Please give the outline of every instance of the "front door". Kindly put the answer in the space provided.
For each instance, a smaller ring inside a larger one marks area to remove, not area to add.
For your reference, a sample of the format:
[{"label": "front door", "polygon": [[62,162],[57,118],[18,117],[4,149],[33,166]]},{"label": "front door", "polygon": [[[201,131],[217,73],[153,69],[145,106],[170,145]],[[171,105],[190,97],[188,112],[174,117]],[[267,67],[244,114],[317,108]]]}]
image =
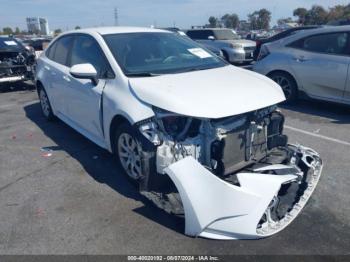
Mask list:
[{"label": "front door", "polygon": [[83,79],[78,79],[68,74],[65,76],[67,83],[67,102],[67,115],[72,122],[88,136],[95,140],[101,140],[104,136],[101,121],[101,99],[103,90],[109,76],[114,74],[108,74],[111,70],[107,61],[99,45],[92,36],[81,34],[77,34],[75,38],[70,58],[70,66],[88,63],[94,66],[98,74],[99,81],[97,85],[93,84],[91,80]]}]

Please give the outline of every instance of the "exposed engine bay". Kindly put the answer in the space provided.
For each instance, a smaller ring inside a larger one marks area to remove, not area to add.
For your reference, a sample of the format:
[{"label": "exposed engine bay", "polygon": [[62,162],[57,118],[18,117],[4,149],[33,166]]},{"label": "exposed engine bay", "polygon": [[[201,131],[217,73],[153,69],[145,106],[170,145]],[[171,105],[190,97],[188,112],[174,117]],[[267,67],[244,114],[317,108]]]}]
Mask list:
[{"label": "exposed engine bay", "polygon": [[0,48],[0,83],[13,82],[25,80],[29,80],[34,79],[35,61],[35,55],[31,52],[23,47],[23,48],[18,45],[20,44],[12,40],[10,41],[2,41],[5,43],[12,43],[6,48]]},{"label": "exposed engine bay", "polygon": [[[311,195],[317,184],[322,168],[322,162],[319,156],[314,150],[298,145],[289,145],[287,136],[283,134],[284,116],[278,111],[276,105],[271,107],[240,115],[221,119],[199,119],[178,115],[155,108],[156,117],[137,124],[138,128],[143,135],[156,146],[156,169],[159,176],[168,174],[178,190],[185,216],[186,226],[186,234],[193,236],[198,236],[221,239],[243,239],[257,238],[271,235],[281,230],[291,222],[301,210]],[[232,199],[227,199],[228,195],[232,195]],[[232,212],[226,212],[233,208]],[[146,193],[147,198],[151,195]]]}]

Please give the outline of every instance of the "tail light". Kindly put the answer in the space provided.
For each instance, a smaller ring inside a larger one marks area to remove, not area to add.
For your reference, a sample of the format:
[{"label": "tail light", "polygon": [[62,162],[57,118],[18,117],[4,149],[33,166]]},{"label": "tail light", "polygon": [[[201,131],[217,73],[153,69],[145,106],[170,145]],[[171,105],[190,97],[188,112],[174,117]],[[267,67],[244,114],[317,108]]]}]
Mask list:
[{"label": "tail light", "polygon": [[266,45],[262,45],[262,46],[259,53],[257,60],[258,61],[262,60],[263,59],[269,55],[270,53],[270,52],[267,46]]}]

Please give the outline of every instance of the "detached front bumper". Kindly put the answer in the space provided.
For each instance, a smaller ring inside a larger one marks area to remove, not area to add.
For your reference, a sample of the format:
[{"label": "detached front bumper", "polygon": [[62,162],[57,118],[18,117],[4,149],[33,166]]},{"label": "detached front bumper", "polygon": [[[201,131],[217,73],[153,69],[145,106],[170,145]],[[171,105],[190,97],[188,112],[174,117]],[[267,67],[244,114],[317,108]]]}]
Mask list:
[{"label": "detached front bumper", "polygon": [[[282,230],[296,218],[311,196],[319,180],[322,169],[322,161],[315,151],[307,147],[289,145],[293,149],[305,171],[303,172],[293,161],[287,165],[280,164],[268,165],[250,171],[246,171],[237,174],[239,185],[235,185],[225,181],[210,172],[192,157],[185,158],[169,166],[165,171],[173,181],[180,194],[185,213],[185,233],[191,236],[225,240],[234,239],[255,239],[270,236]],[[280,194],[286,194],[286,192],[281,193],[283,187],[289,183],[295,183],[303,186],[302,194],[293,203],[280,219],[273,219],[271,213]]]},{"label": "detached front bumper", "polygon": [[18,65],[16,66],[1,66],[0,69],[0,83],[10,83],[29,80],[34,78],[34,67],[32,66]]},{"label": "detached front bumper", "polygon": [[26,80],[26,78],[23,74],[23,76],[19,76],[5,77],[0,78],[0,83],[11,83],[15,82],[22,81]]}]

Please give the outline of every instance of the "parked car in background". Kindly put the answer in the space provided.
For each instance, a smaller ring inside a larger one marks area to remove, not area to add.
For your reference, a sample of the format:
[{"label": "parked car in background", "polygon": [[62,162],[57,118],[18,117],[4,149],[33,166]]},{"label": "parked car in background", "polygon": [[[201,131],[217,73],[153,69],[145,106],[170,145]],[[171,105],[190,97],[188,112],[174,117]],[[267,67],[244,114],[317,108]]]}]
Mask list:
[{"label": "parked car in background", "polygon": [[310,97],[317,99],[350,104],[350,77],[349,73],[350,53],[350,43],[349,38],[350,30],[350,26],[340,26],[338,27],[329,27],[307,30],[291,36],[280,41],[264,44],[261,49],[257,63],[253,66],[253,70],[271,78],[281,86],[289,102],[295,101],[298,97],[299,92],[301,91]]},{"label": "parked car in background", "polygon": [[164,30],[145,28],[112,27],[108,28],[85,29],[62,34],[54,40],[38,60],[36,83],[43,114],[50,121],[56,116],[98,145],[113,153],[121,171],[139,187],[142,194],[150,199],[170,212],[185,215],[185,233],[190,236],[217,239],[254,239],[270,236],[282,230],[296,218],[312,194],[319,180],[322,169],[322,161],[315,151],[300,145],[289,145],[287,136],[283,134],[284,117],[277,109],[276,105],[285,99],[283,92],[275,82],[259,74],[233,66],[205,50],[196,42]]},{"label": "parked car in background", "polygon": [[47,38],[35,38],[31,39],[23,40],[23,43],[25,43],[34,48],[35,51],[43,51],[48,45],[51,41],[51,39]]},{"label": "parked car in background", "polygon": [[192,39],[206,46],[212,46],[218,49],[222,50],[225,59],[231,63],[237,64],[248,63],[252,62],[254,53],[257,44],[253,41],[242,39],[233,30],[229,29],[217,28],[212,29],[192,29],[187,31],[186,34]]},{"label": "parked car in background", "polygon": [[23,45],[16,39],[12,37],[0,36],[0,84],[20,81],[31,80],[34,78],[35,60],[35,55],[31,48],[27,48]]},{"label": "parked car in background", "polygon": [[304,30],[315,29],[321,27],[319,26],[299,26],[301,27],[296,27],[288,29],[272,36],[267,38],[256,39],[256,49],[254,53],[254,60],[256,60],[260,51],[262,45],[268,43],[280,40],[298,32]]},{"label": "parked car in background", "polygon": [[[202,46],[223,59],[225,59],[225,58],[222,51],[219,49],[211,45],[201,44]],[[190,39],[185,32],[178,28],[174,27],[169,27],[171,28],[159,28],[161,29],[176,33],[181,36]]]},{"label": "parked car in background", "polygon": [[47,45],[48,46],[52,39],[50,38],[33,38],[31,39],[27,39],[22,41],[23,43],[32,47],[35,51],[36,57],[38,58],[42,52],[42,51],[46,49]]}]

